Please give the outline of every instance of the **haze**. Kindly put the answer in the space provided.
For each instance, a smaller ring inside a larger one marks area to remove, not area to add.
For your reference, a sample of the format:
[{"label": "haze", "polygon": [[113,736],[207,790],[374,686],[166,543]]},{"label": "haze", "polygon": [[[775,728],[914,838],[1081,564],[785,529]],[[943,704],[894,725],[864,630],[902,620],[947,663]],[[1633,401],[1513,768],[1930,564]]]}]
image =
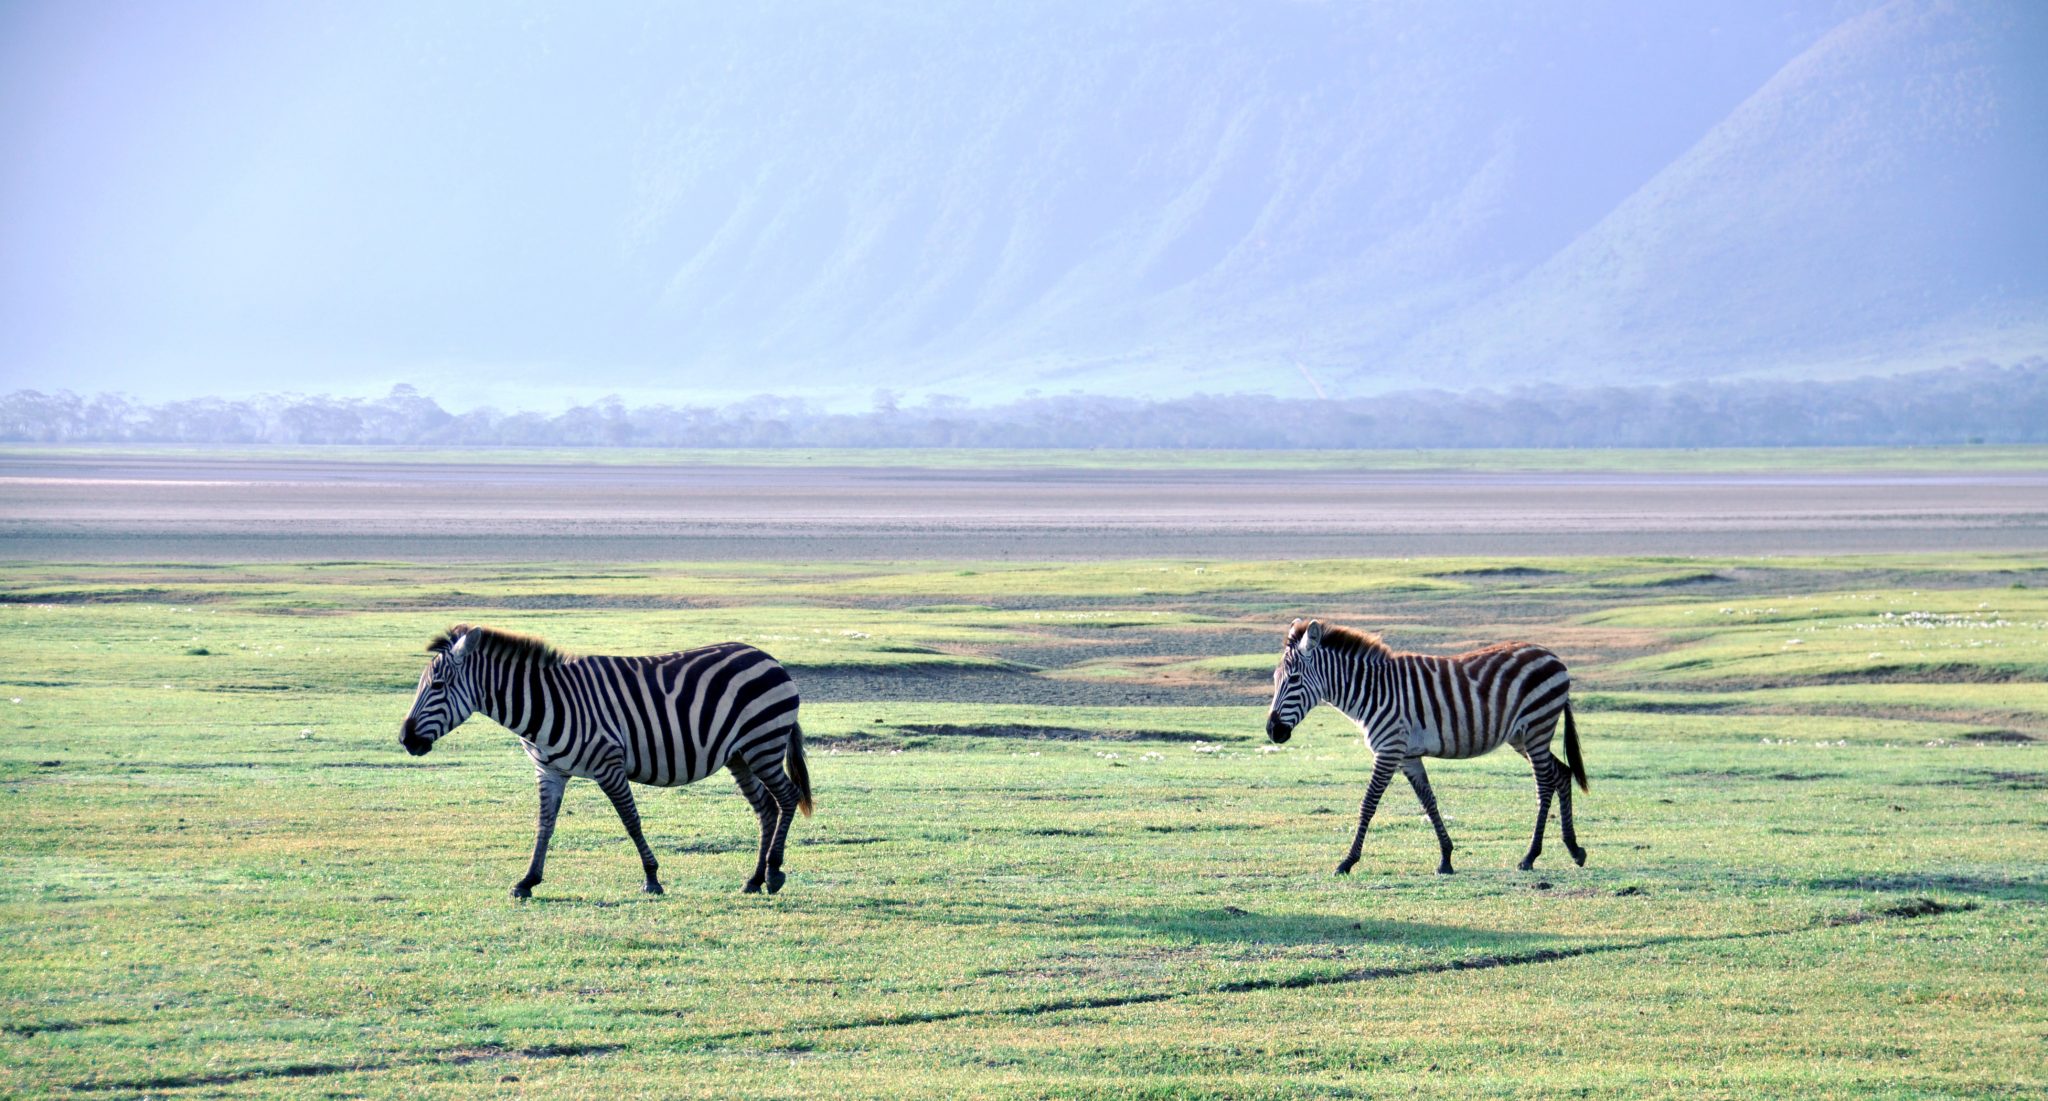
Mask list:
[{"label": "haze", "polygon": [[540,404],[609,394],[713,402],[765,391],[863,402],[877,388],[1005,401],[1037,389],[1166,398],[1200,391],[1342,396],[1420,387],[1857,375],[2048,353],[2048,230],[2036,189],[2048,173],[2048,6],[1991,3],[1111,4],[9,4],[0,8],[0,364],[5,389],[120,390],[148,399],[274,391],[374,394],[406,381],[450,403]]}]

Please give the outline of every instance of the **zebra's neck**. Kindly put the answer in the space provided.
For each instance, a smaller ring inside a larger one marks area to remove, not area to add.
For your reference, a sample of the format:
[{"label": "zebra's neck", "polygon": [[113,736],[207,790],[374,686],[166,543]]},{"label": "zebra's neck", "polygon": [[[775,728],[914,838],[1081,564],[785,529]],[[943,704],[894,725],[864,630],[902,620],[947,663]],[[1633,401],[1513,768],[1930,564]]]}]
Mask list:
[{"label": "zebra's neck", "polygon": [[1365,722],[1377,708],[1382,671],[1388,658],[1383,654],[1374,651],[1346,652],[1325,651],[1327,659],[1322,670],[1324,685],[1323,699],[1355,722]]},{"label": "zebra's neck", "polygon": [[488,651],[477,655],[471,671],[471,689],[476,710],[530,742],[547,727],[552,715],[562,707],[555,687],[560,664],[533,656]]}]

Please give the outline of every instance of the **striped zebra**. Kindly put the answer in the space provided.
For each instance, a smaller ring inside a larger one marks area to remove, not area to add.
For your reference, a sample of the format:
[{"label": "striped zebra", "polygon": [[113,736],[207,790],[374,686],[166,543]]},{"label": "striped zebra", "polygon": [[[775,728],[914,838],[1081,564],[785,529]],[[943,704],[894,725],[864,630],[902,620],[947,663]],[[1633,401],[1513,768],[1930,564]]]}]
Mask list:
[{"label": "striped zebra", "polygon": [[545,859],[566,783],[572,776],[594,779],[609,797],[639,853],[648,893],[661,894],[656,858],[645,839],[629,782],[668,787],[691,783],[726,767],[755,811],[761,828],[757,863],[744,891],[776,893],[786,880],[781,868],[788,830],[797,811],[811,815],[811,791],[798,719],[799,696],[787,672],[768,654],[741,643],[727,643],[658,656],[568,658],[536,637],[459,624],[427,644],[431,655],[399,739],[414,756],[426,755],[438,739],[479,711],[518,735],[536,770],[540,801],[538,831],[528,872],[510,891],[514,898],[526,898],[543,879]]},{"label": "striped zebra", "polygon": [[[1375,635],[1297,618],[1288,630],[1285,649],[1274,674],[1275,693],[1267,721],[1268,738],[1282,744],[1315,704],[1328,701],[1360,726],[1374,755],[1374,767],[1350,849],[1335,871],[1347,875],[1359,860],[1367,828],[1395,769],[1405,772],[1435,831],[1440,848],[1439,874],[1451,874],[1451,845],[1422,763],[1422,757],[1459,759],[1480,756],[1506,743],[1531,761],[1537,786],[1538,808],[1534,837],[1519,867],[1528,871],[1540,854],[1553,795],[1558,797],[1563,839],[1575,862],[1583,866],[1586,854],[1574,835],[1570,781],[1588,789],[1568,696],[1571,677],[1561,660],[1543,647],[1512,641],[1449,657],[1394,652]],[[1567,768],[1552,756],[1551,743],[1558,716],[1562,715]]]}]

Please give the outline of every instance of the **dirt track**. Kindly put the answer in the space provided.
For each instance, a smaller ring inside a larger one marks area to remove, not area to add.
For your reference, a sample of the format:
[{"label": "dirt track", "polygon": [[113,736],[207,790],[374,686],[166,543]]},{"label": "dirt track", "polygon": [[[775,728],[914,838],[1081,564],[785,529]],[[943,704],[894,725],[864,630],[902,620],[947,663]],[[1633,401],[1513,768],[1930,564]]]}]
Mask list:
[{"label": "dirt track", "polygon": [[2036,550],[2048,545],[2048,473],[1764,475],[1401,473],[1241,470],[1077,470],[404,464],[342,461],[57,456],[0,459],[0,558],[15,560],[735,560],[1078,559],[1132,557],[1279,558],[1370,556],[1608,554],[1728,555]]}]

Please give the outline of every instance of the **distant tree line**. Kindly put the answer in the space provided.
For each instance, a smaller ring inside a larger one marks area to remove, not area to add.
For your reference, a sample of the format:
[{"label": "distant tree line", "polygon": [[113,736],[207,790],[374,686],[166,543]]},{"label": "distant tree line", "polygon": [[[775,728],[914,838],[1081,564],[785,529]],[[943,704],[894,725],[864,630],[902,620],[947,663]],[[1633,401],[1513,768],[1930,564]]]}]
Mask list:
[{"label": "distant tree line", "polygon": [[213,397],[146,405],[117,396],[19,390],[0,400],[0,441],[47,443],[335,444],[738,448],[773,447],[899,447],[1273,449],[1813,446],[2048,442],[2048,358],[2008,366],[1978,364],[1900,375],[1836,381],[1724,381],[1624,387],[1529,386],[1462,392],[1418,390],[1368,397],[1308,401],[1238,393],[1157,401],[1071,394],[982,406],[943,396],[903,405],[885,391],[865,413],[830,412],[797,399],[765,396],[726,406],[626,406],[615,397],[555,414],[478,409],[453,414],[407,385],[374,400],[273,394],[239,401]]}]

